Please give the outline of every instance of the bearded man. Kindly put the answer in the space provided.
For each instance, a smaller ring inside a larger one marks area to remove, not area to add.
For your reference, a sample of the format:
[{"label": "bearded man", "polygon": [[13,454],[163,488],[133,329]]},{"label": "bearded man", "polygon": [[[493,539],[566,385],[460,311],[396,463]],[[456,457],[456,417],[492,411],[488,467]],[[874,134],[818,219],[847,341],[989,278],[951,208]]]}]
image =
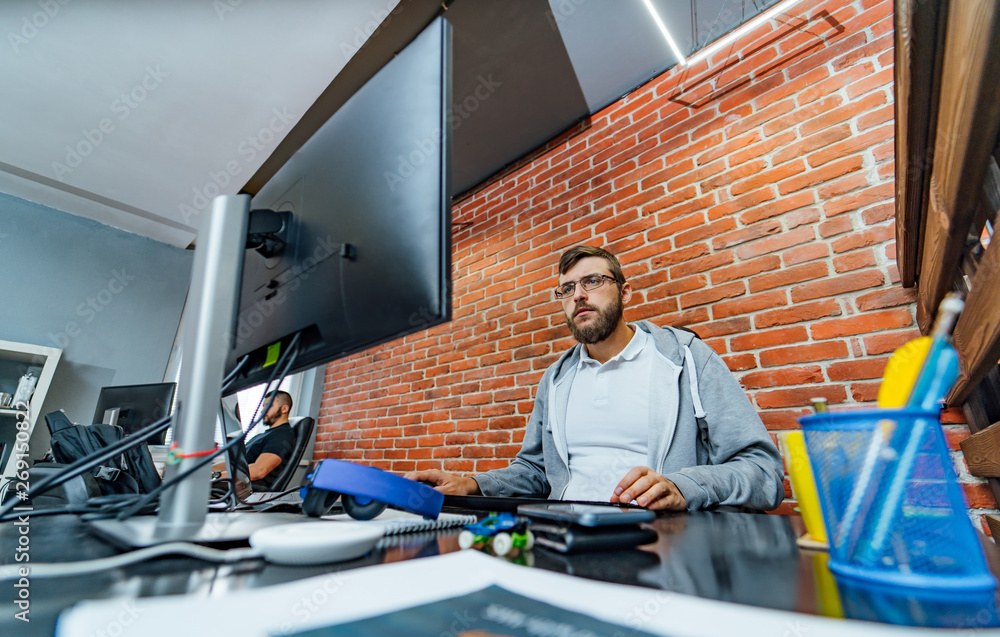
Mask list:
[{"label": "bearded man", "polygon": [[277,469],[289,460],[295,445],[295,434],[289,422],[289,416],[293,403],[291,395],[284,391],[269,391],[265,396],[265,404],[272,404],[262,420],[268,431],[254,437],[246,446],[246,454],[250,478],[255,491],[269,491],[280,473]]},{"label": "bearded man", "polygon": [[526,429],[522,449],[508,467],[466,477],[437,470],[414,471],[406,477],[434,484],[444,494],[501,496],[542,495],[552,499],[636,504],[654,510],[700,509],[726,505],[772,510],[783,501],[783,467],[777,450],[748,398],[721,358],[690,331],[668,327],[662,328],[645,321],[626,324],[623,310],[634,294],[615,255],[599,247],[577,246],[562,254],[554,297],[561,303],[567,324],[577,343],[544,373]]}]

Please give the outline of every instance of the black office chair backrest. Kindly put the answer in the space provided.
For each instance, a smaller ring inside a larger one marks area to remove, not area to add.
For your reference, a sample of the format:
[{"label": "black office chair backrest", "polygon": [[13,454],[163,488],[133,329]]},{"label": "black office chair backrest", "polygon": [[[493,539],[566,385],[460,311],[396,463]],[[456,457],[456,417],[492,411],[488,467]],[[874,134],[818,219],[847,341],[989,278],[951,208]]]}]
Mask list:
[{"label": "black office chair backrest", "polygon": [[279,473],[269,489],[274,493],[288,490],[290,481],[296,470],[311,439],[315,425],[315,419],[311,417],[303,417],[296,423],[292,425],[295,433],[295,444],[287,462],[283,462],[278,469]]}]

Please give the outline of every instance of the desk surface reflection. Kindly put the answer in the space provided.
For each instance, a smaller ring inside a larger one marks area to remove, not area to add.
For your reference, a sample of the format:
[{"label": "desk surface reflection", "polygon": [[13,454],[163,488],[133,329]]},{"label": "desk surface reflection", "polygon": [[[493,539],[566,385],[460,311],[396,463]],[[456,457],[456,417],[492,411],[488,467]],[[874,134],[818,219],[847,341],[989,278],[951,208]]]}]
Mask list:
[{"label": "desk surface reflection", "polygon": [[[660,537],[655,544],[626,550],[565,555],[538,549],[511,559],[530,566],[591,579],[638,586],[772,609],[911,625],[969,628],[998,625],[996,596],[978,600],[953,601],[923,600],[837,584],[825,566],[825,554],[800,551],[795,542],[798,519],[760,514],[716,512],[663,515],[652,524]],[[210,595],[274,585],[316,575],[360,567],[442,554],[458,550],[458,529],[385,538],[380,548],[357,560],[339,564],[293,568],[250,561],[236,565],[217,566],[187,558],[165,558],[120,569],[80,576],[31,581],[31,624],[15,620],[13,610],[0,616],[0,634],[53,635],[57,614],[78,600],[187,594]],[[115,549],[92,535],[74,515],[35,519],[31,524],[32,562],[74,561],[114,555]],[[0,526],[0,554],[4,563],[13,563],[18,533],[11,523]],[[14,588],[4,585],[0,598],[2,606],[14,610]]]}]

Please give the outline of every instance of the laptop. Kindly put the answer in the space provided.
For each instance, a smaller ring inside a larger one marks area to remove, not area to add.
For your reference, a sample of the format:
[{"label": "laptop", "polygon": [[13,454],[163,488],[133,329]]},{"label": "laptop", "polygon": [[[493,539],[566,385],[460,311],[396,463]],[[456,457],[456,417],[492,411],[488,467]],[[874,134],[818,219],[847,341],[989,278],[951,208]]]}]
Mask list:
[{"label": "laptop", "polygon": [[[233,486],[237,500],[241,503],[252,491],[245,445],[241,441],[229,448],[225,456],[226,470],[226,475],[233,478]],[[241,425],[232,408],[226,402],[222,400],[217,419],[217,429],[216,434],[217,440],[221,433],[222,439],[218,444],[226,444],[243,434]]]}]

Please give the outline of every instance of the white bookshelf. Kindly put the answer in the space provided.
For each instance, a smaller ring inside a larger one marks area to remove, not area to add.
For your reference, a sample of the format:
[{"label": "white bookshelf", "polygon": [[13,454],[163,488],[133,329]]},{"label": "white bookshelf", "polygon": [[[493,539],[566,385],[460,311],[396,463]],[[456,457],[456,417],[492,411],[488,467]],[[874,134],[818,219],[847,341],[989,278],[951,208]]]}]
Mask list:
[{"label": "white bookshelf", "polygon": [[[39,377],[30,401],[27,420],[28,424],[27,436],[29,440],[39,417],[57,365],[63,350],[55,348],[0,340],[0,392],[14,394],[20,377],[31,367],[40,368]],[[4,490],[15,475],[17,456],[14,449],[18,431],[17,427],[19,411],[13,408],[0,408],[0,445],[4,446],[0,460],[0,491]]]}]

